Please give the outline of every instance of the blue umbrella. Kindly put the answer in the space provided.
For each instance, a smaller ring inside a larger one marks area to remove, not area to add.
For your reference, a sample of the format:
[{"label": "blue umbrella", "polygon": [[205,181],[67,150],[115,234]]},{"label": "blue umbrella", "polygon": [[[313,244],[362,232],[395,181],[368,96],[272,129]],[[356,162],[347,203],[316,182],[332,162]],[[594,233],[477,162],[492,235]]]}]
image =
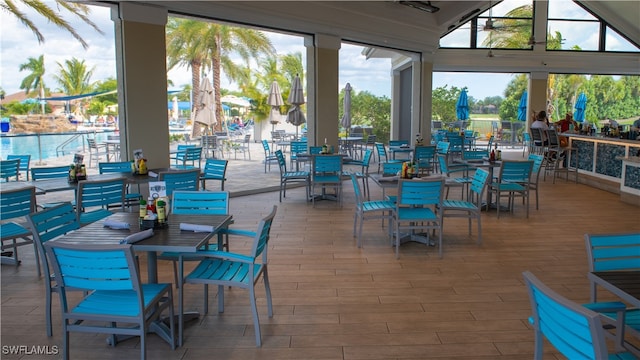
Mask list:
[{"label": "blue umbrella", "polygon": [[463,88],[461,92],[458,100],[456,104],[456,106],[457,116],[459,120],[465,120],[469,118],[469,111],[468,98],[466,90],[466,88]]},{"label": "blue umbrella", "polygon": [[579,96],[575,105],[574,120],[578,122],[584,122],[585,118],[585,114],[587,102],[587,98],[585,94],[581,93]]},{"label": "blue umbrella", "polygon": [[518,108],[518,117],[517,117],[519,121],[526,121],[527,119],[527,98],[528,94],[527,91],[524,91],[521,97],[520,102]]}]

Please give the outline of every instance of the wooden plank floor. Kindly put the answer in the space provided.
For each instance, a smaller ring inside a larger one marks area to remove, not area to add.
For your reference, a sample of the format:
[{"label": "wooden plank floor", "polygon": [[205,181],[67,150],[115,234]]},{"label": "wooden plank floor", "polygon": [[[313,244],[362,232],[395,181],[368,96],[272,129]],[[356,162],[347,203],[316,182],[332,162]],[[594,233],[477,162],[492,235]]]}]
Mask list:
[{"label": "wooden plank floor", "polygon": [[[539,211],[533,204],[528,220],[521,205],[517,205],[515,212],[497,219],[494,212],[483,214],[483,246],[476,246],[476,229],[468,236],[466,219],[446,219],[444,235],[444,258],[439,260],[436,248],[414,243],[403,244],[397,260],[379,221],[366,222],[363,248],[358,249],[352,236],[353,190],[349,182],[344,181],[345,197],[342,209],[332,202],[318,202],[316,209],[303,200],[304,189],[288,191],[286,200],[279,204],[277,192],[233,198],[230,205],[238,228],[253,229],[260,217],[268,213],[273,204],[279,205],[269,249],[274,318],[267,318],[262,285],[257,290],[263,337],[263,348],[256,348],[247,292],[239,289],[227,290],[225,313],[217,313],[216,289],[210,289],[210,313],[187,325],[185,345],[173,351],[155,335],[149,335],[148,358],[153,359],[403,359],[532,359],[534,335],[526,320],[531,310],[520,273],[529,269],[558,292],[578,302],[588,302],[587,261],[583,237],[584,233],[602,233],[640,231],[639,208],[621,202],[618,195],[562,180],[541,182]],[[1,345],[61,345],[58,298],[53,298],[54,337],[47,339],[44,323],[44,281],[36,275],[32,248],[22,247],[22,266],[2,266]],[[109,348],[103,335],[71,334],[72,359],[133,359],[139,357],[139,339],[133,339]],[[189,285],[186,294],[186,310],[202,310],[202,287]],[[169,263],[161,263],[161,281],[173,281]],[[3,353],[2,359],[56,358],[60,356],[19,356]],[[242,239],[231,243],[232,251],[248,250],[248,243]],[[547,359],[557,359],[551,347],[547,345]],[[381,193],[372,182],[372,198],[380,197]]]}]

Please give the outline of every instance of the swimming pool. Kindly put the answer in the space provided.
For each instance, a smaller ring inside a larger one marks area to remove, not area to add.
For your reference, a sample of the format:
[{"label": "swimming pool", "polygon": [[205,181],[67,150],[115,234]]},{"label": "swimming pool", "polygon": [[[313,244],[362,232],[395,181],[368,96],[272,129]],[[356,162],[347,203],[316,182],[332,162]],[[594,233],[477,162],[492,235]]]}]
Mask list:
[{"label": "swimming pool", "polygon": [[[78,152],[88,151],[86,137],[95,138],[97,142],[101,142],[107,139],[108,135],[114,135],[114,132],[106,131],[93,133],[94,132],[52,133],[43,134],[15,135],[3,135],[0,139],[0,155],[4,160],[9,154],[22,155],[31,155],[32,160],[55,158],[62,155],[72,154]],[[64,154],[60,150],[56,151],[58,146],[75,136],[77,137],[63,147]],[[40,140],[40,147],[37,141]]]}]

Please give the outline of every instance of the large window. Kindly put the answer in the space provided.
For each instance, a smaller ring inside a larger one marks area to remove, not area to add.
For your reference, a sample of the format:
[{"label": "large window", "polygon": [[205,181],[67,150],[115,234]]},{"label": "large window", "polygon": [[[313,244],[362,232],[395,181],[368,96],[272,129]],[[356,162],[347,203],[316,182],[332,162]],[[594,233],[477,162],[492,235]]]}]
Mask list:
[{"label": "large window", "polygon": [[531,0],[514,0],[497,4],[441,38],[440,47],[457,48],[493,48],[516,49],[531,49],[529,41],[532,36],[533,12],[533,4]]},{"label": "large window", "polygon": [[[547,36],[547,49],[562,50],[587,51],[615,51],[638,52],[640,49],[632,44],[617,32],[608,24],[590,13],[572,1],[565,1],[553,0],[549,1],[548,16],[548,26],[549,32]],[[559,47],[550,47],[549,39],[560,39]]]}]

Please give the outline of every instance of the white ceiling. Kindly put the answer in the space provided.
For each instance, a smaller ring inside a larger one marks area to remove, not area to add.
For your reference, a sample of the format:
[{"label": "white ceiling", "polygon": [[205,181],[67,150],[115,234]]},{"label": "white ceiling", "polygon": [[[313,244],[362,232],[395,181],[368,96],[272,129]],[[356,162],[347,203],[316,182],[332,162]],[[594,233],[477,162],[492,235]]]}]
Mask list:
[{"label": "white ceiling", "polygon": [[[544,51],[544,46],[535,46],[533,51],[494,50],[497,56],[492,58],[486,58],[486,50],[470,49],[439,49],[439,38],[452,27],[464,23],[474,16],[486,10],[494,1],[432,1],[440,10],[432,14],[399,4],[397,1],[272,1],[268,0],[250,1],[213,0],[187,1],[148,0],[144,1],[112,0],[96,2],[110,3],[124,1],[165,8],[172,14],[201,18],[298,34],[322,34],[337,37],[343,41],[357,43],[378,49],[371,52],[368,56],[389,56],[384,48],[409,51],[421,54],[428,61],[432,62],[434,71],[477,71],[500,72],[552,72],[618,74],[640,74],[640,56],[636,53],[552,52]],[[616,28],[631,40],[640,44],[640,1],[595,1],[582,1],[586,7]]]},{"label": "white ceiling", "polygon": [[[400,4],[395,1],[264,1],[136,1],[166,8],[171,12],[181,14],[271,28],[277,30],[287,30],[311,34],[319,33],[339,36],[346,41],[352,41],[366,44],[420,52],[435,52],[438,48],[439,38],[452,26],[462,23],[488,8],[491,1],[431,1],[441,9],[433,14],[411,8]],[[615,27],[636,44],[640,44],[640,1],[591,1],[580,1],[589,9]]]}]

